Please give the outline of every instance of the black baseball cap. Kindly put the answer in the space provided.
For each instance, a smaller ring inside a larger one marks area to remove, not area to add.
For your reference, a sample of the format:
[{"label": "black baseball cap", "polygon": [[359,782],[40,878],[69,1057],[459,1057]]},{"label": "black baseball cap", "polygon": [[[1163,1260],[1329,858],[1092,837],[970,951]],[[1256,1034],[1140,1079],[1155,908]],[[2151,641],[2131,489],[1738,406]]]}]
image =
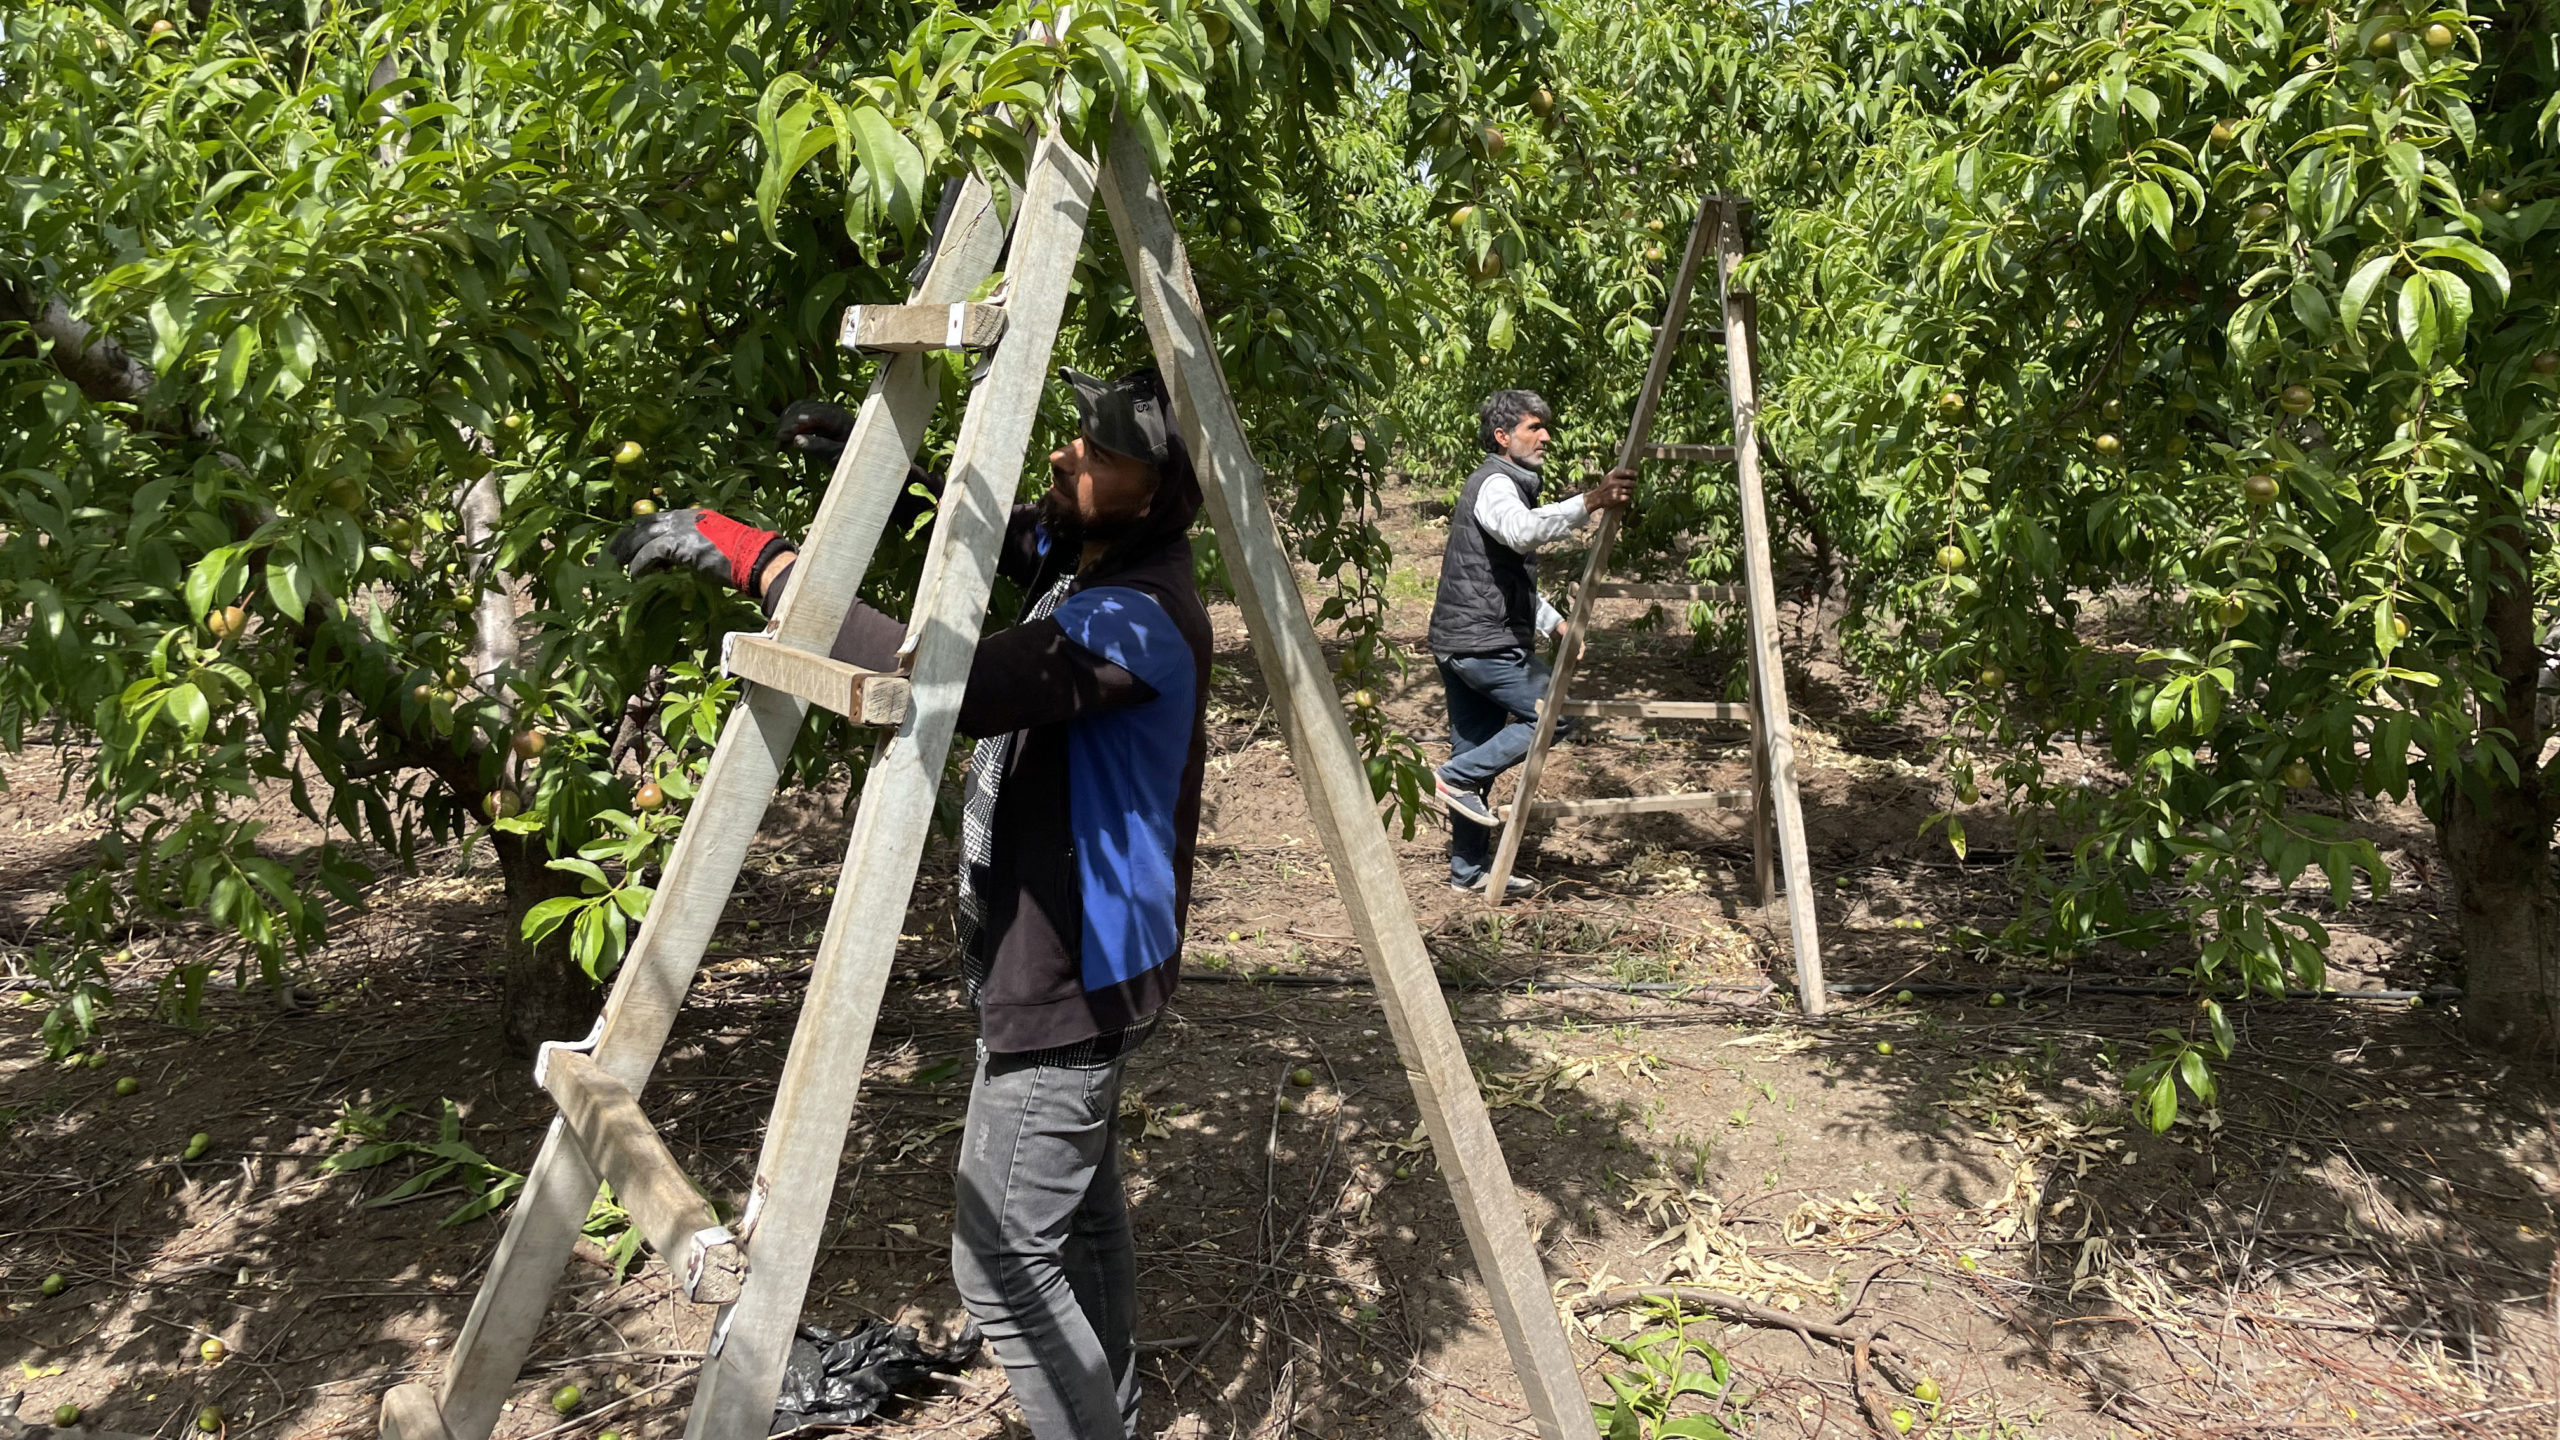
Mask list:
[{"label": "black baseball cap", "polygon": [[1161,375],[1154,367],[1146,367],[1109,382],[1068,367],[1058,372],[1075,394],[1083,435],[1096,445],[1162,468],[1172,456],[1175,440],[1169,400]]}]

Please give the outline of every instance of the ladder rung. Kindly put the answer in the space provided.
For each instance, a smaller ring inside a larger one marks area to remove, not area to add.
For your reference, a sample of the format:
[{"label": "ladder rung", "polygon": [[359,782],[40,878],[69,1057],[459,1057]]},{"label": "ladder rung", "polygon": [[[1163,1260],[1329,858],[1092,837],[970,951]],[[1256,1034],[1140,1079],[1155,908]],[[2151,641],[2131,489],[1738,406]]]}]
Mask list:
[{"label": "ladder rung", "polygon": [[1601,582],[1591,586],[1594,599],[1632,599],[1658,601],[1677,600],[1697,602],[1733,602],[1743,599],[1742,587],[1622,582]]},{"label": "ladder rung", "polygon": [[1567,700],[1561,703],[1560,714],[1584,717],[1747,722],[1751,717],[1750,706],[1742,703],[1642,700]]},{"label": "ladder rung", "polygon": [[747,1267],[744,1252],[682,1170],[628,1088],[579,1050],[547,1049],[540,1083],[555,1099],[568,1132],[596,1172],[612,1185],[615,1198],[670,1268],[685,1295],[696,1304],[725,1304],[740,1295]]},{"label": "ladder rung", "polygon": [[1604,816],[1706,809],[1739,810],[1750,808],[1753,791],[1742,789],[1576,800],[1533,800],[1529,812],[1534,817]]},{"label": "ladder rung", "polygon": [[1732,462],[1735,458],[1734,447],[1725,445],[1648,444],[1640,447],[1639,457],[1643,459],[1706,463]]},{"label": "ladder rung", "polygon": [[913,352],[950,349],[982,349],[994,346],[1005,331],[1006,314],[1003,306],[979,303],[951,304],[881,304],[849,306],[844,312],[839,341],[843,348],[883,352]]},{"label": "ladder rung", "polygon": [[384,1440],[452,1440],[444,1425],[435,1385],[427,1381],[416,1381],[393,1387],[384,1394],[379,1415],[380,1433]]},{"label": "ladder rung", "polygon": [[734,677],[790,694],[862,725],[894,728],[904,723],[909,711],[910,685],[904,676],[871,671],[825,656],[787,646],[771,635],[739,633],[728,636],[723,668]]}]

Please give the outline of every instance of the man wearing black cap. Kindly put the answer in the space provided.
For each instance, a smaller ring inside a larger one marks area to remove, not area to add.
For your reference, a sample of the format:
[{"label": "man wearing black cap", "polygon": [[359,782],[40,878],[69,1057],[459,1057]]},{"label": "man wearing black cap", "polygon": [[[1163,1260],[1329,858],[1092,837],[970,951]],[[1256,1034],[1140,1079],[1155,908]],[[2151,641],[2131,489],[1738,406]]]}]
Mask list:
[{"label": "man wearing black cap", "polygon": [[[1014,1396],[1039,1440],[1126,1440],[1137,1432],[1134,1255],[1115,1148],[1124,1059],[1147,1037],[1176,985],[1199,813],[1211,630],[1194,584],[1187,533],[1202,497],[1158,374],[1147,369],[1110,383],[1069,370],[1082,432],[1049,456],[1053,487],[1040,502],[1014,507],[998,563],[1029,599],[1019,623],[980,640],[957,726],[977,741],[965,786],[959,921],[962,984],[981,1021],[978,1061],[962,1143],[953,1253],[955,1284],[1007,1369]],[[707,511],[676,511],[646,518],[616,538],[612,552],[635,572],[682,563],[757,595],[771,613],[797,556],[789,542]],[[857,602],[830,651],[840,661],[890,670],[906,625]],[[850,431],[850,418],[797,406],[785,415],[784,446],[824,461]]]}]

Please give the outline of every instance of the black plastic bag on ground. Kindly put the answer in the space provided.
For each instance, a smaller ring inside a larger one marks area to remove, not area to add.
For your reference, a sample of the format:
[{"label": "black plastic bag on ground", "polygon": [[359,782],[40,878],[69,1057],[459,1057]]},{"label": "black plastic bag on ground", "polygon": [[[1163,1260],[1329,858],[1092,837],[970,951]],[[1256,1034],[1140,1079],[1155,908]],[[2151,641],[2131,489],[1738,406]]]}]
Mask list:
[{"label": "black plastic bag on ground", "polygon": [[967,1325],[947,1350],[937,1351],[921,1344],[914,1327],[875,1320],[846,1336],[805,1322],[798,1329],[786,1362],[775,1416],[768,1433],[776,1435],[806,1426],[859,1424],[871,1420],[883,1403],[913,1382],[930,1373],[956,1373],[966,1367],[979,1348],[980,1336],[974,1323]]}]

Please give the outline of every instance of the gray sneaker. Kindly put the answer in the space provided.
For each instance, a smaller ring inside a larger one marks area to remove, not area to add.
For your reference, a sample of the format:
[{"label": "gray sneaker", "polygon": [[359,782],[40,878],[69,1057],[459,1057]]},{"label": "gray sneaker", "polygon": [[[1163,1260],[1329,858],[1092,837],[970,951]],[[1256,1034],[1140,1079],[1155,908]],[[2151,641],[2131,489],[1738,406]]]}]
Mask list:
[{"label": "gray sneaker", "polygon": [[[1515,873],[1505,880],[1505,898],[1520,898],[1534,893],[1537,888],[1536,882]],[[1487,876],[1479,876],[1474,882],[1449,881],[1449,889],[1461,893],[1484,893]]]},{"label": "gray sneaker", "polygon": [[1434,798],[1445,813],[1484,828],[1500,828],[1502,820],[1491,808],[1488,797],[1481,793],[1456,788],[1435,772]]}]

